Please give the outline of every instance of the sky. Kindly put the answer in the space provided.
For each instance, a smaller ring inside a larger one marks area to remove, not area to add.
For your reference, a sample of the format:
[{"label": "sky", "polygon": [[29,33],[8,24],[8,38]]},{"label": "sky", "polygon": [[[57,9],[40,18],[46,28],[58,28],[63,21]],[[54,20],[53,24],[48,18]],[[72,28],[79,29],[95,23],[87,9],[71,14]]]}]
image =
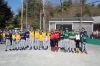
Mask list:
[{"label": "sky", "polygon": [[[8,6],[11,7],[11,8],[15,15],[20,8],[21,4],[21,0],[4,0],[8,2]],[[59,1],[61,0],[49,0],[52,1],[54,3],[59,4]],[[100,0],[87,0],[89,4],[91,2],[99,1]],[[100,3],[100,2],[99,2],[99,3]]]}]

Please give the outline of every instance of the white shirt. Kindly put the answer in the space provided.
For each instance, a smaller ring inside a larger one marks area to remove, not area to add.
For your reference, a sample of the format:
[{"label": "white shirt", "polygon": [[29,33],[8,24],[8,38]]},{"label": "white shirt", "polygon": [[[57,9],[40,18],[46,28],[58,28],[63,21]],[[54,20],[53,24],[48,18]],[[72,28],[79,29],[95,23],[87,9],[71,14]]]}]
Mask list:
[{"label": "white shirt", "polygon": [[80,40],[80,35],[76,35],[75,38],[76,36],[76,40]]}]

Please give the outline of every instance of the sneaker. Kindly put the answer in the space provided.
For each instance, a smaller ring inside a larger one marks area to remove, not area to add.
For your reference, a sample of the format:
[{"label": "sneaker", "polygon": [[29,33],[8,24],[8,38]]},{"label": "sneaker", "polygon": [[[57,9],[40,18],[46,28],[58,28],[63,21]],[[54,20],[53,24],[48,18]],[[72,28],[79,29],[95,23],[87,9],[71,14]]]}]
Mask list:
[{"label": "sneaker", "polygon": [[29,50],[32,50],[32,48],[31,46]]},{"label": "sneaker", "polygon": [[7,51],[6,49],[5,51]]}]

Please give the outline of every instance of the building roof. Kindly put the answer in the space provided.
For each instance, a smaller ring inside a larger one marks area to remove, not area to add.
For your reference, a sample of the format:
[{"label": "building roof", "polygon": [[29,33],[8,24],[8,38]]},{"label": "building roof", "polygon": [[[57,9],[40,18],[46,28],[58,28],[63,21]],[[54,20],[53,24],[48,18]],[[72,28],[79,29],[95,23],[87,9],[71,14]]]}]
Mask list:
[{"label": "building roof", "polygon": [[[51,18],[50,21],[80,21],[81,19],[81,17],[73,17],[69,18]],[[94,21],[92,17],[82,17],[82,21]]]},{"label": "building roof", "polygon": [[93,17],[94,21],[94,23],[100,23],[100,16],[95,16],[97,17]]}]

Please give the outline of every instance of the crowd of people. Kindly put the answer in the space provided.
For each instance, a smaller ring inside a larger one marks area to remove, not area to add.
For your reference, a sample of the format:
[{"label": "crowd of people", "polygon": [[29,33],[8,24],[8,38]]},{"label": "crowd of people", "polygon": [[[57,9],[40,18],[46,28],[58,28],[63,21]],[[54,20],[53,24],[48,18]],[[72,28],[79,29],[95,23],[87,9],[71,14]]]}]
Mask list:
[{"label": "crowd of people", "polygon": [[77,32],[70,32],[66,29],[65,31],[54,31],[50,32],[42,31],[31,31],[33,30],[27,31],[13,32],[7,31],[1,32],[0,37],[3,37],[1,38],[3,39],[0,38],[0,42],[3,40],[5,40],[5,44],[6,48],[5,46],[5,51],[9,51],[10,49],[10,51],[19,50],[33,50],[31,49],[38,50],[48,50],[50,47],[51,51],[56,52],[60,50],[61,51],[68,52],[77,53],[81,52],[81,53],[85,52],[83,53],[87,53],[86,48],[86,39],[87,35],[85,31]]},{"label": "crowd of people", "polygon": [[97,30],[93,32],[90,36],[91,39],[99,39],[100,41],[100,31],[98,30]]}]

